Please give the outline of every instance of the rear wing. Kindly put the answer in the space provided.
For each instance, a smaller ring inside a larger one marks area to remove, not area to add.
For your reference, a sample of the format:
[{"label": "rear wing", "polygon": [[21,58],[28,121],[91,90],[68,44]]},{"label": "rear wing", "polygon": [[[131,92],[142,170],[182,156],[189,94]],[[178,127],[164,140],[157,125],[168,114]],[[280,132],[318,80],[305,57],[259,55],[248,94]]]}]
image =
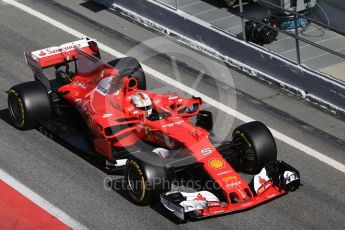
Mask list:
[{"label": "rear wing", "polygon": [[76,53],[75,49],[78,48],[96,57],[100,58],[100,54],[98,46],[95,40],[87,38],[83,38],[83,39],[76,41],[60,45],[61,46],[52,47],[30,52],[26,52],[24,53],[26,61],[29,66],[34,72],[38,72],[43,69],[54,66],[64,63],[72,61],[76,59]]}]

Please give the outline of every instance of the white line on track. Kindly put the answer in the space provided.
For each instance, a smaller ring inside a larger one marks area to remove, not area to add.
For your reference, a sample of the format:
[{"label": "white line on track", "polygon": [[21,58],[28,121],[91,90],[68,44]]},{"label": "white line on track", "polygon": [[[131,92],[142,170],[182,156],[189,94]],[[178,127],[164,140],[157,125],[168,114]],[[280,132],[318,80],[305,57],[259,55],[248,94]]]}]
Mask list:
[{"label": "white line on track", "polygon": [[[254,119],[231,108],[183,84],[161,73],[156,70],[149,67],[150,66],[143,65],[144,71],[150,74],[154,77],[166,83],[182,90],[190,94],[203,98],[203,101],[230,115],[235,117],[240,120],[244,122],[249,122],[254,120]],[[275,138],[280,140],[293,147],[320,161],[325,163],[345,174],[345,165],[295,140],[276,130],[270,128],[271,131]],[[14,0],[1,0],[4,2],[24,11],[29,14],[46,22],[72,35],[79,38],[88,36],[49,17],[29,7]],[[98,41],[99,48],[108,53],[118,58],[125,57],[125,55]],[[5,174],[7,178],[12,178],[11,180],[20,186],[17,186],[18,189],[23,189],[31,192],[28,192],[28,198],[33,197],[40,197],[34,193],[19,182],[16,182],[16,180],[7,174]],[[48,203],[48,210],[52,205],[45,201],[40,206],[46,209],[45,207],[45,203]],[[3,171],[0,171],[0,175],[3,176]],[[39,200],[44,198],[40,198]],[[56,209],[55,207],[52,209]]]},{"label": "white line on track", "polygon": [[73,229],[87,229],[85,226],[75,220],[46,200],[30,189],[1,169],[0,170],[0,179],[2,180],[24,196],[26,197],[34,203],[42,208],[65,224]]}]

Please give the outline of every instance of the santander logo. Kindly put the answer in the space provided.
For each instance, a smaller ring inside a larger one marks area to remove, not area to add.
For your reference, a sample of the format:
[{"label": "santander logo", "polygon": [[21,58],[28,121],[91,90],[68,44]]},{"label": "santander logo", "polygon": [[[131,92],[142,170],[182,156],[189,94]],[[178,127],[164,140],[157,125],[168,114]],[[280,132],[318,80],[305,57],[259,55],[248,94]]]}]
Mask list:
[{"label": "santander logo", "polygon": [[41,52],[39,54],[40,57],[47,55],[42,49]]},{"label": "santander logo", "polygon": [[263,177],[262,179],[259,175],[259,182],[262,186],[263,185],[267,182],[266,181]]},{"label": "santander logo", "polygon": [[70,44],[72,45],[68,45],[64,47],[54,48],[48,48],[46,49],[47,53],[47,54],[51,55],[52,54],[58,53],[62,51],[68,51],[73,49],[74,48],[74,44]]},{"label": "santander logo", "polygon": [[38,55],[39,55],[39,57],[49,56],[47,55],[52,55],[62,52],[66,52],[74,49],[75,44],[73,43],[69,43],[64,46],[58,47],[53,47],[47,48],[43,50],[42,49]]},{"label": "santander logo", "polygon": [[199,193],[198,193],[197,197],[192,200],[197,201],[206,201],[206,198],[204,197]]}]

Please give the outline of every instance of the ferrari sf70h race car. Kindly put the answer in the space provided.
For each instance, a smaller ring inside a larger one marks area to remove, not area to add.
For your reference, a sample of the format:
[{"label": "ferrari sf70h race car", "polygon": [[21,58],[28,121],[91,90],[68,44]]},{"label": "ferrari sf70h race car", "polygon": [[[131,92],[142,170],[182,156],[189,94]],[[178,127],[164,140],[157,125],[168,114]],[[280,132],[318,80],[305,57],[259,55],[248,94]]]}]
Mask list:
[{"label": "ferrari sf70h race car", "polygon": [[[212,112],[201,110],[202,99],[197,97],[185,98],[175,94],[158,94],[146,90],[146,79],[141,65],[135,58],[127,57],[116,59],[106,63],[101,61],[99,49],[95,40],[84,38],[84,39],[63,45],[25,53],[27,64],[32,69],[35,80],[13,86],[8,92],[9,113],[15,127],[22,130],[35,128],[50,136],[58,137],[83,152],[92,154],[103,160],[104,166],[110,169],[122,167],[128,196],[138,205],[146,205],[159,201],[168,210],[180,219],[208,217],[248,209],[295,190],[300,184],[300,176],[297,170],[283,161],[278,161],[275,141],[270,131],[263,123],[256,121],[244,124],[234,129],[231,140],[219,143],[214,140]],[[200,186],[192,186],[190,191],[172,190],[172,184],[182,180],[187,181],[198,181]],[[249,179],[244,178],[249,175]]]}]

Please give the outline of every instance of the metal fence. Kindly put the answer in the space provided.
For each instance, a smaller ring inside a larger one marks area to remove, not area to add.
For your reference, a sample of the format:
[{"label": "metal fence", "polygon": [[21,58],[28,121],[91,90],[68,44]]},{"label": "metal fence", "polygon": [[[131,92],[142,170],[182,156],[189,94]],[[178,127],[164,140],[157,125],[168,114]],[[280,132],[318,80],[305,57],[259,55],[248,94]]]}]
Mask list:
[{"label": "metal fence", "polygon": [[[316,43],[303,38],[299,36],[298,28],[296,25],[294,32],[294,33],[289,32],[278,28],[279,32],[283,33],[296,39],[296,50],[297,60],[298,64],[301,64],[300,45],[299,46],[300,41],[301,41],[315,47],[342,58],[345,59],[345,55],[343,54]],[[297,25],[297,20],[300,18],[306,19],[306,20],[324,28],[329,29],[341,35],[345,36],[345,33],[335,28],[332,28],[331,26],[307,16],[304,15],[290,10],[288,10],[264,0],[258,0],[260,1],[273,8],[273,9],[282,10],[294,16],[294,24]],[[261,23],[258,21],[254,18],[250,18],[250,20],[254,20],[258,23]],[[242,2],[242,0],[239,1]]]},{"label": "metal fence", "polygon": [[[245,30],[245,25],[246,21],[252,21],[257,23],[279,31],[279,33],[283,34],[294,40],[294,47],[277,53],[293,61],[299,65],[304,64],[304,65],[322,72],[325,66],[318,66],[319,63],[312,62],[313,57],[301,57],[306,53],[302,52],[305,47],[309,46],[310,53],[316,53],[315,57],[322,57],[317,53],[324,52],[333,58],[335,63],[345,61],[345,52],[342,53],[343,49],[339,50],[335,50],[330,47],[321,44],[323,40],[320,42],[301,36],[299,28],[295,27],[294,29],[289,31],[268,25],[261,20],[245,12],[246,8],[245,9],[243,0],[239,0],[237,9],[232,9],[232,11],[235,15],[240,18],[241,25],[236,27],[241,28],[240,33],[234,35],[233,31],[227,31],[223,28],[221,28],[212,21],[210,23],[213,27],[229,34],[229,35],[239,37],[244,40],[247,40]],[[304,14],[295,12],[281,7],[265,0],[257,0],[273,10],[284,12],[291,15],[296,26],[298,19],[304,19],[325,31],[333,31],[341,36],[345,36],[344,32],[332,27],[327,24],[309,17]],[[187,5],[191,7],[199,1],[173,0],[153,0],[172,9],[185,11]],[[224,7],[222,0],[215,1],[203,0],[205,3],[216,4]],[[266,46],[266,48],[275,52],[274,46]],[[295,57],[292,57],[291,53],[292,49],[295,53]],[[332,75],[329,71],[324,73]],[[331,66],[331,61],[329,61],[329,62]],[[339,79],[339,77],[334,76]],[[344,81],[345,79],[340,79]]]}]

